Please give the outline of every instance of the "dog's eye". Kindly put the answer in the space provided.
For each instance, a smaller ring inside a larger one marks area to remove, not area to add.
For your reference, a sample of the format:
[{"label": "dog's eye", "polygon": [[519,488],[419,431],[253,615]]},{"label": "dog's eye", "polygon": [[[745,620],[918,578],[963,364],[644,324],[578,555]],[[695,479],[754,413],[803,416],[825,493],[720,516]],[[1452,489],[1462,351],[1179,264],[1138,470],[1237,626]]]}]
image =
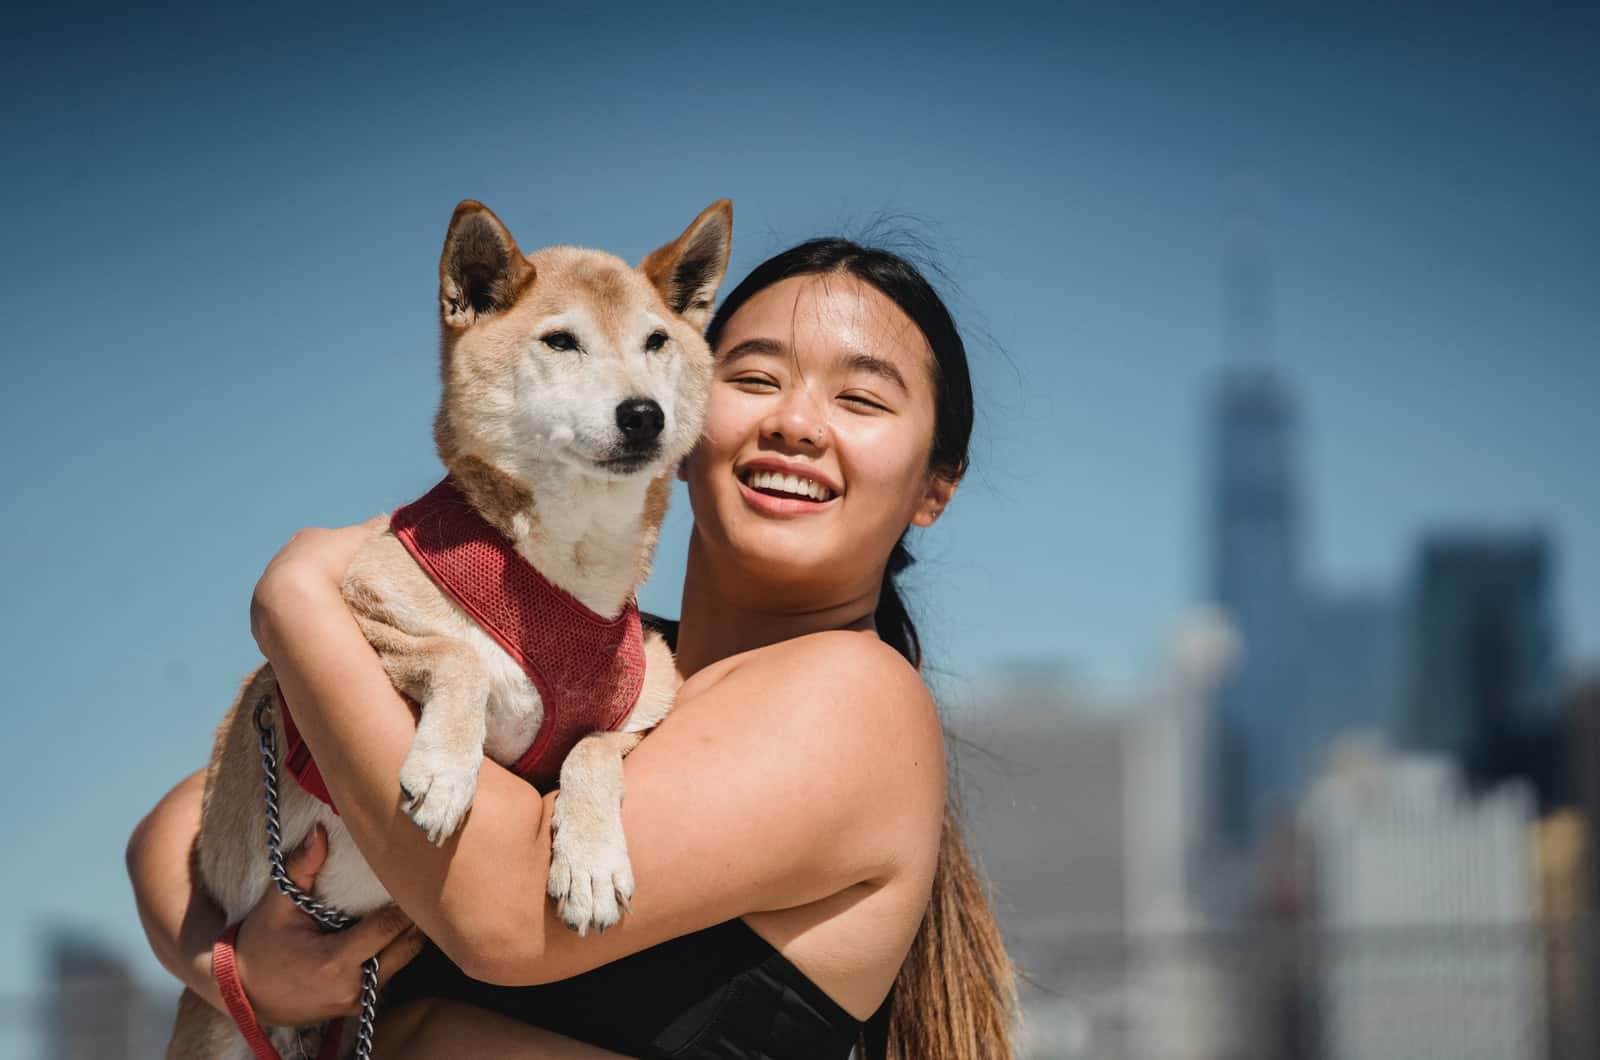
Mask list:
[{"label": "dog's eye", "polygon": [[647,352],[656,352],[662,349],[668,340],[667,334],[661,330],[656,330],[649,335],[645,341],[644,348]]},{"label": "dog's eye", "polygon": [[569,332],[564,330],[556,330],[541,336],[541,341],[552,349],[565,352],[576,350],[578,346],[577,339]]}]

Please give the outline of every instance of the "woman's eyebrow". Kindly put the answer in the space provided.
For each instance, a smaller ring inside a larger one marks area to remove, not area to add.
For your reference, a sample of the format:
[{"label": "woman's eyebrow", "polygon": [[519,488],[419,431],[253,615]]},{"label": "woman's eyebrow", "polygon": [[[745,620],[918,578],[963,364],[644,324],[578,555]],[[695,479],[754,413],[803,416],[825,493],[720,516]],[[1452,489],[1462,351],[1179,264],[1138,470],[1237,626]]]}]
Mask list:
[{"label": "woman's eyebrow", "polygon": [[787,357],[787,347],[776,340],[765,338],[754,338],[745,340],[736,345],[720,358],[720,365],[725,366],[747,357],[766,356]]},{"label": "woman's eyebrow", "polygon": [[864,352],[855,352],[843,357],[842,364],[849,371],[859,371],[877,376],[899,387],[903,391],[909,394],[909,389],[902,374],[896,365],[890,361]]}]

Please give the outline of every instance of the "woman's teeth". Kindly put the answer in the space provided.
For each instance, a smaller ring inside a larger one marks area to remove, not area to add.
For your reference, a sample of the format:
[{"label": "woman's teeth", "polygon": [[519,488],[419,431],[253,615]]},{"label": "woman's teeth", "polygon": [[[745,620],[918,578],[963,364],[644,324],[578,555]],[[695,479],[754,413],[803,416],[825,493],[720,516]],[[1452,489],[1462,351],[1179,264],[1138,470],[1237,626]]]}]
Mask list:
[{"label": "woman's teeth", "polygon": [[745,482],[752,488],[765,492],[819,501],[829,501],[834,495],[832,490],[816,481],[794,475],[762,470],[757,470],[746,473]]}]

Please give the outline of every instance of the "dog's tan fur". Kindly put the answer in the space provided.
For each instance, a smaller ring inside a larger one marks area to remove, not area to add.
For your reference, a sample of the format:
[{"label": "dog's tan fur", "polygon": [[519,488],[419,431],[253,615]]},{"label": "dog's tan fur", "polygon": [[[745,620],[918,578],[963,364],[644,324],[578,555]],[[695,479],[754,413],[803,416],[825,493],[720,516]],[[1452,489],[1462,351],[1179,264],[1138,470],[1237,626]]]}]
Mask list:
[{"label": "dog's tan fur", "polygon": [[[440,264],[442,397],[434,431],[440,457],[473,506],[549,579],[600,615],[616,615],[647,575],[675,467],[699,436],[711,374],[711,354],[701,334],[728,261],[732,208],[724,201],[709,206],[679,238],[650,254],[636,270],[608,254],[558,246],[524,256],[499,220],[478,202],[463,202],[453,214]],[[509,765],[531,745],[543,720],[543,704],[525,672],[430,580],[387,528],[374,531],[347,571],[342,592],[397,689],[422,706],[416,737],[398,779],[408,814],[438,843],[454,832],[470,806],[482,755]],[[678,681],[670,652],[658,636],[646,635],[646,683],[619,730],[582,739],[562,765],[548,889],[574,931],[616,923],[634,888],[621,827],[622,757],[668,712]],[[265,665],[248,677],[218,731],[207,777],[195,863],[200,877],[231,923],[254,907],[268,886],[258,741],[253,720],[257,703],[275,704],[275,678]],[[279,784],[284,849],[294,849],[318,822],[329,830],[329,856],[317,878],[316,897],[352,915],[362,916],[390,900],[335,814],[285,777]],[[168,1053],[169,1058],[248,1057],[248,1049],[227,1018],[186,992]],[[619,401],[636,397],[655,399],[665,414],[659,449],[640,467],[610,464],[620,443],[606,433]],[[315,1054],[318,1031],[274,1028],[271,1036],[285,1059]],[[575,338],[580,350],[562,352],[546,342],[558,331]],[[640,342],[666,334],[659,351]],[[274,710],[279,748],[286,739]]]}]

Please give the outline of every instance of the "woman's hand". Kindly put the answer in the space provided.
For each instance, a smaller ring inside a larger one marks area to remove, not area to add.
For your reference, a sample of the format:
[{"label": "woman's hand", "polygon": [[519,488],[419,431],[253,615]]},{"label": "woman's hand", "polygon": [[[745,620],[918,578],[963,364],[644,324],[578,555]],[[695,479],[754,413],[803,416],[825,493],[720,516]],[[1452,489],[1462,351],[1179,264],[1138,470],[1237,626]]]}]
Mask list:
[{"label": "woman's hand", "polygon": [[[374,913],[343,933],[326,933],[272,886],[241,924],[234,948],[240,979],[260,1018],[270,1025],[304,1025],[353,1011],[358,996],[362,961],[378,953],[384,982],[420,952],[424,938],[395,907]],[[168,970],[219,1011],[226,1011],[212,974],[212,944],[225,926],[224,916],[191,873],[193,850],[200,823],[204,773],[199,771],[177,784],[136,828],[128,846],[128,868],[140,917],[154,952]],[[328,839],[319,827],[285,864],[292,881],[309,891],[327,856]]]},{"label": "woman's hand", "polygon": [[[338,932],[326,932],[272,885],[259,903],[242,921],[234,948],[240,980],[261,1022],[273,1026],[304,1026],[358,1013],[362,964],[376,953],[379,959],[379,980],[384,983],[419,953],[425,941],[421,933],[395,905],[371,913],[349,929]],[[319,825],[285,863],[292,882],[309,892],[328,854],[327,835]]]}]

